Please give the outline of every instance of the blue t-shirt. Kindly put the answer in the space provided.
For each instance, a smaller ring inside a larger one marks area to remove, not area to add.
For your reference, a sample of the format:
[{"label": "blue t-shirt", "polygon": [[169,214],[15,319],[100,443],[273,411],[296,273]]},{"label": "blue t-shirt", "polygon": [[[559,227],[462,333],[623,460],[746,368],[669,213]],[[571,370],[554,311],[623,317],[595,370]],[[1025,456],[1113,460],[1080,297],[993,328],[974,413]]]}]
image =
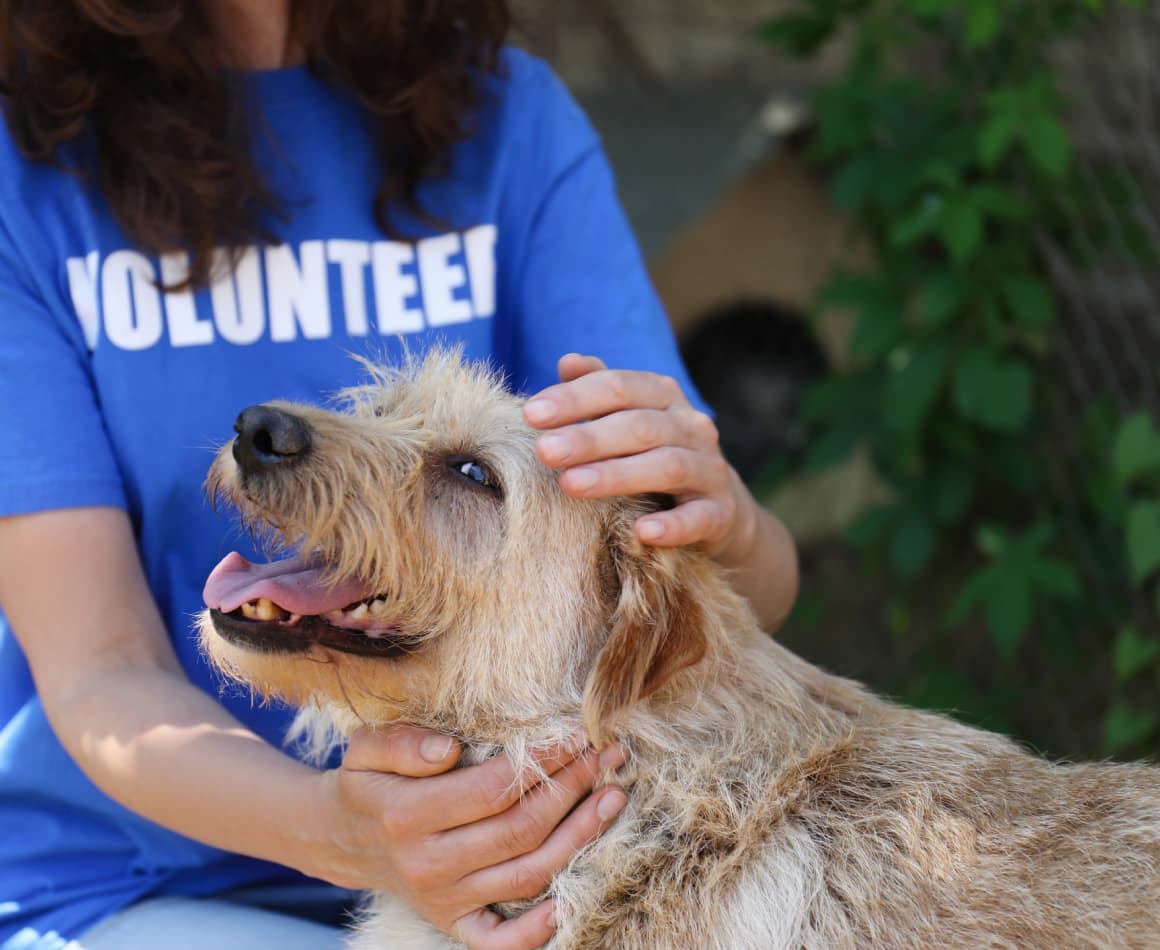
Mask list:
[{"label": "blue t-shirt", "polygon": [[[420,204],[442,227],[405,222],[418,243],[389,240],[376,228],[371,207],[380,167],[369,123],[352,98],[299,69],[253,74],[256,161],[291,213],[287,222],[270,222],[277,243],[244,248],[235,269],[199,293],[160,293],[157,283],[174,284],[189,263],[182,255],[150,256],[135,250],[98,194],[78,177],[23,160],[3,131],[0,142],[0,516],[79,506],[120,506],[130,514],[148,579],[188,677],[213,696],[219,685],[199,655],[191,624],[207,573],[231,548],[257,559],[243,535],[208,507],[201,486],[215,446],[227,440],[239,409],[273,398],[319,402],[361,378],[351,353],[389,359],[404,345],[415,352],[438,340],[459,342],[469,358],[490,359],[505,370],[514,388],[528,392],[556,382],[555,360],[566,351],[595,352],[611,365],[672,373],[692,395],[671,335],[615,196],[611,174],[591,126],[549,71],[529,56],[509,51],[502,76],[486,79],[486,100],[472,137],[455,148],[449,175],[420,189]],[[21,651],[0,613],[0,949],[59,946],[105,916],[145,895],[210,893],[249,883],[288,879],[292,872],[203,846],[131,814],[95,788],[67,756],[47,723]],[[275,745],[281,744],[289,715],[228,694],[220,699],[237,718]],[[61,590],[61,602],[44,609],[85,610]]]}]

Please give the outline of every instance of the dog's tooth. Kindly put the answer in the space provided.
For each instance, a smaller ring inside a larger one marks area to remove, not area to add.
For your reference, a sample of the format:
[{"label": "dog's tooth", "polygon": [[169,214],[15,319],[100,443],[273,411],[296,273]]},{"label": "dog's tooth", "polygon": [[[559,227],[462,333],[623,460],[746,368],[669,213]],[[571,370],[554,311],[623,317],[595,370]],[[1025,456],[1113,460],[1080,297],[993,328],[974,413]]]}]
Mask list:
[{"label": "dog's tooth", "polygon": [[263,621],[274,621],[280,619],[283,615],[283,611],[273,602],[269,598],[262,597],[256,603],[254,618]]},{"label": "dog's tooth", "polygon": [[347,613],[347,618],[357,620],[366,617],[368,613],[368,606],[366,602],[361,602],[352,610]]},{"label": "dog's tooth", "polygon": [[248,619],[257,619],[257,608],[253,602],[246,602],[241,605],[241,611],[244,617]]},{"label": "dog's tooth", "polygon": [[374,615],[379,615],[385,612],[387,604],[387,599],[384,597],[379,597],[369,602],[369,612]]}]

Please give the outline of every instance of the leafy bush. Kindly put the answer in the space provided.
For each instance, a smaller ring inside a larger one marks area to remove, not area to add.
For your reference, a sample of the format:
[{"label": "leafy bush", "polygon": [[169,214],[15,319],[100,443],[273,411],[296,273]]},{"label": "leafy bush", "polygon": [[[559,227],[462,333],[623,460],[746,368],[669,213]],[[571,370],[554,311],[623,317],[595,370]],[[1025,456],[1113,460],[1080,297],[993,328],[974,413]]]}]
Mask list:
[{"label": "leafy bush", "polygon": [[[848,532],[848,541],[888,563],[906,592],[942,571],[957,576],[958,593],[944,606],[945,629],[957,633],[980,618],[989,632],[997,664],[1014,663],[1032,636],[1065,643],[1087,663],[1110,663],[1115,683],[1106,696],[1105,751],[1139,753],[1158,735],[1160,717],[1137,700],[1140,682],[1160,683],[1160,641],[1155,636],[1160,568],[1160,438],[1146,413],[1123,420],[1110,445],[1105,407],[1091,406],[1088,419],[1074,423],[1087,442],[1078,457],[1059,444],[1048,414],[1053,375],[1052,334],[1058,303],[1041,255],[1046,238],[1080,268],[1114,251],[1142,262],[1155,257],[1146,233],[1131,212],[1140,190],[1123,170],[1079,168],[1065,122],[1067,104],[1051,65],[1051,52],[1105,10],[1102,0],[805,0],[798,9],[763,26],[764,39],[793,55],[810,56],[838,33],[852,45],[846,75],[816,92],[813,157],[830,175],[833,203],[854,218],[877,263],[870,271],[833,273],[818,304],[852,314],[848,367],[812,388],[806,410],[819,431],[806,465],[825,468],[864,444],[894,501],[866,513]],[[1060,484],[1062,466],[1079,473],[1080,491]],[[1102,208],[1117,216],[1113,249]],[[1149,584],[1154,598],[1139,607]]]}]

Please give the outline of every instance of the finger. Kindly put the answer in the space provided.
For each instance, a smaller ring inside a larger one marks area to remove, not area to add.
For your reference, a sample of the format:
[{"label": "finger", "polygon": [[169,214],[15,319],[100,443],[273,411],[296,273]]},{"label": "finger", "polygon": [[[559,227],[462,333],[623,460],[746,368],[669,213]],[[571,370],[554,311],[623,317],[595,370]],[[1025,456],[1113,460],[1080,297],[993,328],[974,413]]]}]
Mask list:
[{"label": "finger", "polygon": [[606,365],[599,357],[576,353],[569,353],[559,359],[557,369],[562,382],[567,382],[592,372],[607,369]]},{"label": "finger", "polygon": [[613,412],[637,408],[666,409],[674,405],[686,405],[687,400],[674,378],[649,372],[618,370],[599,370],[542,390],[524,405],[524,415],[529,424],[539,428],[555,427],[601,417]]},{"label": "finger", "polygon": [[343,760],[343,767],[350,771],[374,771],[416,778],[431,776],[446,772],[453,767],[459,758],[460,750],[458,742],[451,737],[429,730],[401,724],[382,729],[363,727],[353,733]]},{"label": "finger", "polygon": [[516,918],[504,921],[497,913],[484,909],[476,910],[457,921],[453,928],[453,936],[472,950],[535,950],[548,942],[556,930],[555,901],[547,900],[531,908]]},{"label": "finger", "polygon": [[592,498],[655,492],[677,495],[713,496],[728,493],[728,465],[718,453],[708,453],[678,446],[665,446],[635,455],[567,468],[560,475],[560,485],[567,494],[575,497]]},{"label": "finger", "polygon": [[678,407],[668,410],[629,410],[615,413],[585,424],[556,429],[538,438],[535,450],[541,461],[552,467],[571,466],[636,454],[668,445],[705,450],[715,448],[718,443],[718,434],[715,424],[709,416],[690,407]]},{"label": "finger", "polygon": [[[443,850],[456,856],[466,876],[480,869],[527,854],[540,846],[564,818],[593,788],[600,772],[599,756],[592,750],[524,795],[521,800],[501,814],[447,831],[441,837],[440,845]],[[510,899],[512,895],[506,895],[498,899]],[[492,898],[479,903],[492,903]]]},{"label": "finger", "polygon": [[732,522],[734,503],[729,497],[695,498],[667,511],[653,513],[639,518],[634,525],[635,534],[643,543],[659,547],[676,547],[702,542],[714,543],[723,538]]},{"label": "finger", "polygon": [[421,805],[426,813],[438,817],[438,824],[427,829],[440,832],[471,825],[504,813],[546,776],[554,776],[586,754],[583,738],[575,737],[567,742],[539,752],[533,756],[534,767],[523,769],[518,776],[510,759],[504,754],[479,765],[461,769],[449,774],[432,777],[423,783]]},{"label": "finger", "polygon": [[531,853],[507,862],[482,869],[463,882],[480,901],[490,903],[507,900],[531,899],[542,893],[556,875],[569,865],[579,851],[595,840],[615,822],[627,803],[627,797],[622,789],[611,786],[602,789],[592,795],[559,825],[540,847]]}]

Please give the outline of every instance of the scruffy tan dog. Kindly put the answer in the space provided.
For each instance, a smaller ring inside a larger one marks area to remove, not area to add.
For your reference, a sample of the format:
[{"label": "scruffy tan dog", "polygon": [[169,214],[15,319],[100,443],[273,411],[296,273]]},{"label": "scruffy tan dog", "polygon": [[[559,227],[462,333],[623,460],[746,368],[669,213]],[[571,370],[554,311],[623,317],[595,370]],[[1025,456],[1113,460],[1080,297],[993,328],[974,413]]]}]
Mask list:
[{"label": "scruffy tan dog", "polygon": [[[585,728],[594,741],[620,740],[630,756],[618,777],[630,800],[618,822],[552,882],[560,928],[550,947],[631,950],[950,948],[1160,948],[1160,772],[1143,766],[1059,766],[1040,761],[1002,738],[886,702],[793,656],[764,634],[720,570],[698,551],[649,549],[634,540],[632,521],[658,499],[573,500],[533,455],[534,432],[522,423],[520,405],[489,373],[437,354],[398,375],[383,369],[374,384],[350,393],[348,413],[277,403],[247,409],[209,476],[212,491],[237,505],[247,522],[300,552],[292,559],[256,567],[231,554],[209,581],[203,645],[221,670],[259,692],[318,710],[308,727],[319,744],[329,741],[325,718],[343,734],[359,724],[405,720],[458,735],[479,759],[502,747],[519,762]],[[364,950],[443,950],[454,945],[386,895],[378,895],[351,946]]]}]

